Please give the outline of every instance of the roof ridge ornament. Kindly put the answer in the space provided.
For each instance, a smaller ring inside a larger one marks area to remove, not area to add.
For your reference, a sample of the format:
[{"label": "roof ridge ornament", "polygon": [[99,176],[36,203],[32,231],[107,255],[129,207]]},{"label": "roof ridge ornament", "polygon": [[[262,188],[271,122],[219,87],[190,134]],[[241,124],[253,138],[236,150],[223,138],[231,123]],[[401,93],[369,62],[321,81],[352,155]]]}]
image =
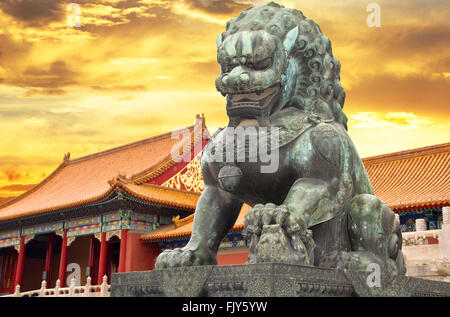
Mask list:
[{"label": "roof ridge ornament", "polygon": [[63,163],[69,163],[70,161],[70,152],[66,152],[68,153],[64,154]]}]

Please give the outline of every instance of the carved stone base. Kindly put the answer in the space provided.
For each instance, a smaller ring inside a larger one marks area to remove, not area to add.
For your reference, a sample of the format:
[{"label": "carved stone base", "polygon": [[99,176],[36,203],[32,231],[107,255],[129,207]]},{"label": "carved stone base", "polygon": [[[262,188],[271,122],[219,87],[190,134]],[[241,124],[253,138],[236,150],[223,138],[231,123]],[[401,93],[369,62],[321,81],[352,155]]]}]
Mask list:
[{"label": "carved stone base", "polygon": [[166,296],[183,297],[196,296],[219,297],[294,297],[317,296],[339,297],[360,296],[450,296],[450,283],[432,281],[421,279],[401,276],[391,277],[381,277],[381,286],[368,286],[367,280],[371,272],[344,271],[333,269],[274,263],[265,263],[261,264],[236,265],[228,266],[207,266],[185,267],[126,273],[116,273],[112,275],[111,284],[111,297],[155,297]]}]

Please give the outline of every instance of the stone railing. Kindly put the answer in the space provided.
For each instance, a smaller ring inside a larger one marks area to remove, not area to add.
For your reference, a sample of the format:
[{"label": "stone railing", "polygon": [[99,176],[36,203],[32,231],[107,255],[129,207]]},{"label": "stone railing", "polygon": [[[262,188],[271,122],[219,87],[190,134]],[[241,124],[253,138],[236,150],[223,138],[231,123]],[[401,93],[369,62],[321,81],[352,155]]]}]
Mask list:
[{"label": "stone railing", "polygon": [[440,244],[442,230],[441,229],[438,229],[434,230],[429,230],[410,232],[402,232],[402,243],[404,246],[421,245],[428,244],[428,238],[433,238],[437,239]]},{"label": "stone railing", "polygon": [[10,295],[2,296],[5,297],[110,297],[110,285],[107,284],[107,279],[106,274],[103,278],[103,281],[101,285],[91,285],[91,279],[89,276],[85,286],[75,286],[76,282],[75,278],[72,279],[69,287],[60,288],[60,280],[57,280],[55,288],[47,289],[46,286],[46,280],[42,281],[41,288],[38,290],[28,291],[24,292],[20,292],[20,285],[17,285],[14,293]]},{"label": "stone railing", "polygon": [[434,280],[445,281],[450,281],[450,260],[449,245],[450,241],[449,210],[446,206],[443,209],[444,221],[441,229],[433,230],[426,230],[426,224],[424,219],[416,219],[416,232],[402,232],[402,242],[403,246],[402,250],[405,258],[405,264],[407,271],[407,276],[417,277]]}]

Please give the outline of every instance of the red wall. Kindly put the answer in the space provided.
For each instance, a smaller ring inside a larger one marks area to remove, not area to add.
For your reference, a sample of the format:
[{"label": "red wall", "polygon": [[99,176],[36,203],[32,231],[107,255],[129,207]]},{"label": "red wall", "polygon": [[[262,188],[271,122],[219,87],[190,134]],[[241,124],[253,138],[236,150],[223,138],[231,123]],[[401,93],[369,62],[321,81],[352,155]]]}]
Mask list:
[{"label": "red wall", "polygon": [[217,257],[218,265],[227,265],[244,264],[247,262],[248,258],[248,253],[235,253],[237,254],[232,254],[218,255]]},{"label": "red wall", "polygon": [[[125,270],[126,272],[152,270],[154,267],[155,261],[157,257],[161,252],[161,248],[158,243],[145,243],[140,239],[143,234],[136,232],[128,232]],[[220,249],[217,257],[218,265],[222,265],[245,264],[248,259],[248,248],[244,247],[238,248]]]},{"label": "red wall", "polygon": [[156,243],[143,243],[140,238],[143,233],[131,232],[129,230],[127,238],[127,244],[126,257],[125,270],[126,272],[152,270],[154,267],[156,257],[160,254],[161,250],[160,246]]},{"label": "red wall", "polygon": [[248,258],[248,248],[240,247],[241,248],[219,249],[219,251],[217,257],[218,265],[225,265],[244,264],[247,262]]}]

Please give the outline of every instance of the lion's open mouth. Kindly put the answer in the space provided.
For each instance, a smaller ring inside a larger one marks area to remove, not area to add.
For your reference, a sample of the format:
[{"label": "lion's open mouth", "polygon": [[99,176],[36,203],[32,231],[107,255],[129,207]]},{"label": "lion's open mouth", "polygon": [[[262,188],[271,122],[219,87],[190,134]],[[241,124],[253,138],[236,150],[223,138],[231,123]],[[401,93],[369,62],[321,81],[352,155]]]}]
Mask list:
[{"label": "lion's open mouth", "polygon": [[277,83],[277,85],[267,88],[260,93],[253,92],[249,93],[229,94],[227,98],[227,114],[232,117],[241,116],[260,116],[264,110],[265,111],[270,110],[271,106],[277,101],[281,91],[281,87]]}]

